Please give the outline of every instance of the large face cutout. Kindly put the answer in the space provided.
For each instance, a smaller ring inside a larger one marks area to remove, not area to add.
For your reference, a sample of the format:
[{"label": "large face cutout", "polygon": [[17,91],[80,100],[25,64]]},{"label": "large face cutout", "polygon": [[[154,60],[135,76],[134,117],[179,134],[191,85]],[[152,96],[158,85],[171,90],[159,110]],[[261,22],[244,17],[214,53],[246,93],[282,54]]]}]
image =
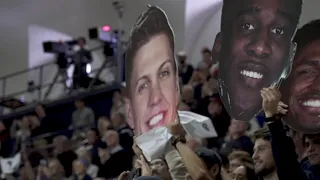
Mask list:
[{"label": "large face cutout", "polygon": [[291,41],[296,29],[301,10],[301,0],[225,0],[222,21],[221,31],[217,36],[213,49],[213,52],[218,55],[219,61],[219,84],[220,94],[227,110],[232,117],[236,119],[248,121],[262,110],[262,99],[260,94],[260,90],[271,85],[278,85],[283,77],[284,79],[289,73],[291,65],[291,60],[294,54],[294,47]]},{"label": "large face cutout", "polygon": [[[296,56],[293,62],[292,70],[290,75],[286,81],[282,84],[281,88],[283,100],[289,107],[287,116],[283,117],[284,122],[296,130],[305,133],[320,133],[320,48],[320,36],[316,39],[312,39],[306,44],[299,48]],[[317,34],[320,29],[320,22],[318,22]],[[311,33],[306,31],[303,33]]]},{"label": "large face cutout", "polygon": [[[144,31],[150,31],[150,37],[146,37],[145,42],[142,46],[138,47],[132,58],[132,65],[129,85],[128,88],[129,97],[126,102],[127,108],[128,119],[137,134],[144,133],[156,127],[164,126],[171,122],[176,120],[178,100],[179,100],[179,91],[177,81],[178,83],[176,64],[173,50],[171,42],[173,42],[165,31],[153,32],[159,30],[154,30],[154,26],[149,29],[144,29]],[[157,8],[158,13],[166,18],[166,17],[163,11]],[[170,31],[171,30],[169,22],[165,21],[166,24],[159,26],[168,26]],[[141,28],[148,28],[148,26],[142,27],[145,25],[140,25]],[[146,17],[146,22],[150,17]],[[153,19],[157,19],[157,17],[151,17]],[[154,22],[155,24],[162,22]],[[152,12],[151,14],[148,16],[152,16]]]}]

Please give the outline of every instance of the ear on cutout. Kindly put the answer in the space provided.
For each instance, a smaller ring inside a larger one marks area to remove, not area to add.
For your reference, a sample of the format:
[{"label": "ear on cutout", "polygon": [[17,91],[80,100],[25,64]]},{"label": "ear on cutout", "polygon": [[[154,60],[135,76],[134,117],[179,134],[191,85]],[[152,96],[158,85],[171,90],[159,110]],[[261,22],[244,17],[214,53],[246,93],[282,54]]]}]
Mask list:
[{"label": "ear on cutout", "polygon": [[131,104],[130,100],[126,97],[124,99],[126,112],[127,116],[127,121],[129,125],[133,130],[134,128],[134,121],[132,111]]},{"label": "ear on cutout", "polygon": [[216,36],[212,49],[212,57],[213,63],[217,63],[218,62],[218,58],[216,57],[219,52],[220,54],[221,48],[221,42],[222,36],[220,31]]}]

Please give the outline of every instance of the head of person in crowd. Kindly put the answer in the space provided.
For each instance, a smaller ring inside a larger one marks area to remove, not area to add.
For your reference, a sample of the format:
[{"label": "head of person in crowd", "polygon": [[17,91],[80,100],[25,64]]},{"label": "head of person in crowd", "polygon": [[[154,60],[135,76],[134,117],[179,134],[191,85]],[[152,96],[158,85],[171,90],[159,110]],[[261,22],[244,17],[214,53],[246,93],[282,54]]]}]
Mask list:
[{"label": "head of person in crowd", "polygon": [[84,48],[84,47],[86,44],[86,39],[83,37],[79,37],[78,40],[78,46],[79,44],[80,48]]},{"label": "head of person in crowd", "polygon": [[113,148],[117,146],[119,146],[120,141],[118,132],[114,130],[109,130],[104,133],[104,138],[103,136],[104,141],[106,144],[108,148]]},{"label": "head of person in crowd", "polygon": [[254,150],[253,148],[254,153],[252,157],[254,164],[254,169],[256,174],[260,177],[265,177],[272,174],[276,174],[276,165],[273,157],[272,150],[270,133],[268,129],[262,129],[259,130],[254,133]]},{"label": "head of person in crowd", "polygon": [[105,116],[102,116],[98,118],[98,122],[97,125],[99,132],[99,134],[103,135],[104,132],[109,129],[112,129],[112,124],[110,120]]},{"label": "head of person in crowd", "polygon": [[219,90],[224,104],[231,117],[241,120],[248,121],[262,110],[262,99],[260,94],[260,90],[273,84],[277,84],[290,73],[291,61],[294,54],[295,44],[291,41],[300,17],[302,6],[302,0],[224,0],[223,4],[221,20],[221,30],[216,36],[212,52],[216,54],[219,62]]},{"label": "head of person in crowd", "polygon": [[184,102],[189,103],[194,101],[194,89],[191,85],[187,84],[189,85],[184,85],[181,90],[181,97]]},{"label": "head of person in crowd", "polygon": [[296,34],[294,40],[297,44],[297,49],[295,57],[293,61],[292,69],[288,79],[281,84],[282,101],[289,106],[288,111],[288,115],[284,117],[284,122],[296,130],[305,133],[320,133],[320,57],[320,33],[319,35],[320,27],[320,19],[308,23],[299,29]]},{"label": "head of person in crowd", "polygon": [[113,128],[117,128],[122,125],[126,123],[126,118],[124,114],[120,112],[116,112],[118,113],[114,113],[111,117],[112,126]]},{"label": "head of person in crowd", "polygon": [[45,108],[43,104],[39,103],[37,104],[36,105],[35,109],[36,115],[40,118],[42,118],[46,116]]},{"label": "head of person in crowd", "polygon": [[245,121],[235,120],[237,119],[232,118],[230,125],[228,129],[228,135],[234,137],[232,138],[237,138],[241,136],[245,135],[245,133],[248,129],[249,127],[249,123]]},{"label": "head of person in crowd", "polygon": [[87,136],[88,144],[92,145],[97,144],[95,143],[99,140],[100,134],[97,128],[92,128],[87,131]]},{"label": "head of person in crowd", "polygon": [[60,153],[64,152],[65,150],[65,145],[68,140],[69,139],[65,136],[62,135],[58,136],[53,139],[54,151],[59,154]]},{"label": "head of person in crowd", "polygon": [[222,162],[221,158],[219,154],[213,150],[205,148],[204,149],[203,147],[196,150],[195,153],[203,162],[206,166],[208,170],[209,174],[209,176],[213,179],[217,180],[221,180],[221,172]]},{"label": "head of person in crowd", "polygon": [[120,91],[121,90],[116,90],[118,91],[114,91],[112,101],[113,101],[113,105],[118,106],[118,105],[122,105],[123,103],[123,97]]},{"label": "head of person in crowd", "polygon": [[21,126],[22,129],[30,129],[30,125],[31,125],[28,117],[26,116],[24,116],[21,121],[22,121]]},{"label": "head of person in crowd", "polygon": [[73,165],[72,163],[73,167],[73,174],[78,176],[85,175],[88,167],[89,165],[89,163],[84,159],[79,158],[79,159],[74,160]]},{"label": "head of person in crowd", "polygon": [[202,58],[204,63],[205,63],[207,68],[209,67],[213,64],[211,50],[210,52],[209,48],[203,48],[202,53]]},{"label": "head of person in crowd", "polygon": [[217,116],[221,114],[223,110],[223,107],[222,102],[219,96],[217,95],[219,94],[216,94],[209,98],[210,101],[208,105],[208,111],[209,115],[211,115],[213,117]]},{"label": "head of person in crowd", "polygon": [[48,167],[49,173],[48,172],[49,178],[54,178],[52,179],[56,178],[56,179],[64,177],[64,171],[63,167],[58,159],[50,159],[48,163]]},{"label": "head of person in crowd", "polygon": [[157,176],[164,180],[170,180],[172,179],[170,174],[168,165],[165,160],[164,158],[157,158],[155,159],[150,162],[150,166],[152,173],[152,175]]},{"label": "head of person in crowd", "polygon": [[132,29],[129,39],[126,57],[125,65],[127,96],[126,102],[127,120],[131,127],[135,129],[136,133],[144,133],[158,126],[164,126],[171,122],[175,121],[177,117],[177,108],[179,101],[179,81],[174,50],[174,35],[167,17],[164,11],[155,6],[149,6],[147,10],[141,14]]},{"label": "head of person in crowd", "polygon": [[242,165],[250,165],[252,166],[251,168],[253,169],[253,161],[251,156],[248,152],[244,151],[233,151],[233,152],[229,154],[228,158],[229,162],[229,168],[230,172],[234,172],[236,168],[237,168]]},{"label": "head of person in crowd", "polygon": [[85,103],[83,99],[79,99],[75,101],[75,107],[79,110],[83,109],[85,107]]},{"label": "head of person in crowd", "polygon": [[231,174],[232,179],[235,180],[258,180],[258,178],[255,174],[253,167],[254,166],[243,165],[241,165],[235,169]]},{"label": "head of person in crowd", "polygon": [[316,166],[320,166],[320,134],[313,134],[311,135],[304,135],[304,143],[307,156],[309,161],[311,165]]},{"label": "head of person in crowd", "polygon": [[[181,67],[182,65],[182,67],[186,65],[187,63],[186,64],[187,59],[187,55],[185,51],[179,51],[177,54],[178,64],[179,62],[179,67]],[[182,68],[179,68],[180,71]]]}]

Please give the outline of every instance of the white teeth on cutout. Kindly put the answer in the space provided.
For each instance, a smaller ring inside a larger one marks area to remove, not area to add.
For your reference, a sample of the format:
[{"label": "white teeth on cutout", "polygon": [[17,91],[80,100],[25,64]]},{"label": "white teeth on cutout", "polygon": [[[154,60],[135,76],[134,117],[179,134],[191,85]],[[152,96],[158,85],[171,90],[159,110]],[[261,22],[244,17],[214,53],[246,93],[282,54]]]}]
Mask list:
[{"label": "white teeth on cutout", "polygon": [[308,101],[304,101],[303,104],[304,106],[317,108],[320,107],[320,100],[306,100]]},{"label": "white teeth on cutout", "polygon": [[263,76],[263,74],[257,72],[245,70],[241,70],[243,71],[240,71],[240,75],[241,74],[248,77],[256,79],[261,79]]},{"label": "white teeth on cutout", "polygon": [[161,113],[157,115],[152,118],[149,122],[149,126],[154,126],[155,125],[163,119],[163,113]]}]

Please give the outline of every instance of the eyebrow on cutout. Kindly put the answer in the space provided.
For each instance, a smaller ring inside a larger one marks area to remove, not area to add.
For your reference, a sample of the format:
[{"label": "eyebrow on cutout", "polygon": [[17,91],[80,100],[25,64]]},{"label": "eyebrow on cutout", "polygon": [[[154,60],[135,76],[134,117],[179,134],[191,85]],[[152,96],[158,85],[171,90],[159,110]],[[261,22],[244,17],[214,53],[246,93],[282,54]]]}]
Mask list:
[{"label": "eyebrow on cutout", "polygon": [[304,58],[296,65],[299,66],[305,65],[316,66],[320,66],[320,59],[316,60],[317,59],[308,59]]},{"label": "eyebrow on cutout", "polygon": [[277,9],[276,12],[277,15],[281,16],[286,19],[292,23],[293,23],[297,20],[295,19],[299,19],[299,16],[286,12],[279,9]]},{"label": "eyebrow on cutout", "polygon": [[[157,71],[157,73],[160,69],[164,68],[162,67],[168,63],[172,64],[172,60],[168,59],[162,63],[159,67]],[[136,87],[137,85],[138,84],[140,80],[147,79],[148,79],[147,75],[144,75],[139,78],[138,79],[135,84]]]},{"label": "eyebrow on cutout", "polygon": [[256,6],[252,6],[250,7],[249,7],[239,11],[236,15],[236,19],[237,19],[242,16],[245,15],[249,14],[253,14],[260,13],[261,12],[261,8],[260,8]]}]

